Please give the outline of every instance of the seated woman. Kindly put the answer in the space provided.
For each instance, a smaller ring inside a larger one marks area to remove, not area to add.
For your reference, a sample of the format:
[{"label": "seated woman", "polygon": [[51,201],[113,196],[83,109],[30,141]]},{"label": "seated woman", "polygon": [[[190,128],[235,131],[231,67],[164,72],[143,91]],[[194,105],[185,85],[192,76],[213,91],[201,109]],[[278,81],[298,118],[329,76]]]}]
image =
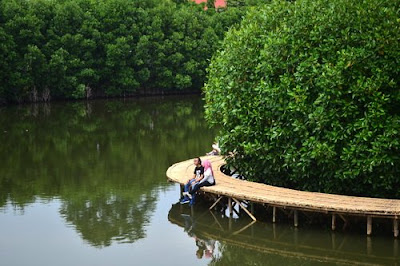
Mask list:
[{"label": "seated woman", "polygon": [[210,152],[205,154],[208,155],[218,155],[222,152],[221,151],[219,147],[218,143],[214,142],[212,145],[213,150]]},{"label": "seated woman", "polygon": [[210,161],[206,160],[202,164],[204,168],[204,175],[200,178],[193,184],[192,183],[192,188],[190,192],[186,194],[191,200],[190,199],[190,203],[192,206],[195,202],[195,195],[198,190],[202,187],[215,185],[215,180],[214,175]]}]

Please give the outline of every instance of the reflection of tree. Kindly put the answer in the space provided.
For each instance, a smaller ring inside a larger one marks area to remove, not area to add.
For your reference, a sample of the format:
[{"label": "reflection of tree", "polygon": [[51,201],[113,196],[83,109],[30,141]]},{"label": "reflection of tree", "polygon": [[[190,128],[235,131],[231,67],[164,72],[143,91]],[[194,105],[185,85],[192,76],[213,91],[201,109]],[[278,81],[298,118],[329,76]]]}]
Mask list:
[{"label": "reflection of tree", "polygon": [[182,98],[152,98],[121,101],[120,100],[65,103],[54,103],[50,105],[32,105],[8,107],[0,110],[0,188],[0,208],[8,202],[21,208],[39,198],[60,198],[62,202],[61,213],[69,223],[73,224],[83,237],[90,243],[97,246],[109,245],[113,240],[130,242],[144,236],[146,225],[156,202],[155,189],[162,189],[166,186],[165,171],[171,163],[206,152],[213,139],[213,132],[208,130],[203,119],[202,101],[197,97],[186,97]]},{"label": "reflection of tree", "polygon": [[[108,197],[100,196],[90,200],[84,201],[68,201],[64,202],[60,212],[68,222],[74,225],[81,234],[82,238],[95,246],[109,246],[113,240],[130,243],[145,237],[145,231],[144,227],[149,223],[150,215],[154,209],[156,197],[150,193],[144,195],[134,195],[126,198],[118,196],[109,195]],[[134,197],[139,196],[139,198]]]}]

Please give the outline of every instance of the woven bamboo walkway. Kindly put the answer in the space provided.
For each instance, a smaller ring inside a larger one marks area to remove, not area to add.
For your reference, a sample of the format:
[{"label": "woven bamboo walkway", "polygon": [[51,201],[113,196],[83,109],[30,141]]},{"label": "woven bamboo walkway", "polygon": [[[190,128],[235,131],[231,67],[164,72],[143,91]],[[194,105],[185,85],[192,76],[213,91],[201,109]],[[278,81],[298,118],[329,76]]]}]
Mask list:
[{"label": "woven bamboo walkway", "polygon": [[[298,223],[297,211],[319,212],[322,213],[332,214],[332,229],[335,229],[337,216],[346,221],[345,216],[365,216],[367,219],[367,233],[369,236],[372,232],[372,218],[376,217],[393,219],[393,228],[394,236],[398,237],[399,233],[398,226],[398,219],[400,219],[400,200],[349,196],[302,191],[272,186],[254,182],[240,180],[232,178],[224,174],[220,170],[221,166],[225,164],[225,160],[220,156],[203,156],[202,160],[207,159],[211,162],[216,180],[216,185],[209,187],[203,187],[202,191],[219,196],[220,198],[225,197],[229,199],[229,204],[231,204],[231,200],[246,200],[255,203],[268,205],[273,207],[273,221],[275,221],[276,208],[290,209],[294,210],[294,223],[296,227]],[[186,183],[192,176],[194,167],[192,159],[172,165],[167,171],[167,177],[170,181],[182,184]],[[248,213],[255,221],[255,217]]]}]

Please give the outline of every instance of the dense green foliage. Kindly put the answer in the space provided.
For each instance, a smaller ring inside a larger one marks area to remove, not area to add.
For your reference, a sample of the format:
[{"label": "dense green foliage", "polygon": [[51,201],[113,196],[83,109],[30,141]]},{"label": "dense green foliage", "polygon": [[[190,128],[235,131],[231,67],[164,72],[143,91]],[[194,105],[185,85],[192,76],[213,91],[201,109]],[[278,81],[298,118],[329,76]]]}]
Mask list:
[{"label": "dense green foliage", "polygon": [[400,27],[399,18],[400,2],[393,0],[365,0],[359,1],[337,0],[299,0],[295,2],[277,1],[249,13],[242,23],[240,29],[233,29],[227,35],[221,50],[213,59],[209,71],[209,79],[205,89],[208,120],[215,124],[221,125],[220,140],[223,151],[235,151],[235,156],[228,161],[237,165],[250,179],[278,185],[307,190],[385,197],[400,197],[400,89]]},{"label": "dense green foliage", "polygon": [[94,96],[122,96],[127,94],[192,90],[199,90],[204,83],[206,68],[213,53],[217,48],[227,29],[240,20],[244,11],[239,8],[230,8],[222,12],[217,12],[213,9],[204,10],[204,5],[197,5],[189,1],[153,0],[111,0],[107,1],[85,0],[4,0],[0,2],[0,102],[46,101],[50,98],[82,98]]}]

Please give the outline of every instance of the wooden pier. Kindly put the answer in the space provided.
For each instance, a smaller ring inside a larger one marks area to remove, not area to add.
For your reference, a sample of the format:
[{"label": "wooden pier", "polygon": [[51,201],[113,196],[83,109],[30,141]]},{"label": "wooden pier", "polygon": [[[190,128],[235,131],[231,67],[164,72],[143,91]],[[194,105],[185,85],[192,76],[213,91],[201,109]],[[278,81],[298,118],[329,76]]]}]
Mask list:
[{"label": "wooden pier", "polygon": [[[332,230],[335,230],[337,217],[347,223],[346,217],[351,216],[361,216],[366,218],[366,231],[367,235],[371,235],[373,218],[385,218],[393,220],[393,231],[394,237],[399,237],[400,200],[350,196],[313,192],[301,191],[279,187],[248,181],[238,180],[226,175],[219,170],[226,163],[222,156],[203,156],[202,160],[206,159],[211,162],[217,184],[214,186],[200,188],[203,192],[212,194],[216,196],[216,202],[209,208],[212,209],[222,198],[227,198],[229,211],[232,213],[232,203],[234,202],[254,220],[256,220],[254,213],[242,204],[243,200],[250,202],[250,206],[253,204],[261,204],[273,207],[272,221],[276,222],[276,214],[278,210],[286,211],[290,210],[293,217],[294,226],[298,227],[298,212],[315,212],[324,213],[331,216]],[[192,177],[194,168],[193,159],[173,164],[168,170],[166,174],[169,180],[183,185]]]}]

